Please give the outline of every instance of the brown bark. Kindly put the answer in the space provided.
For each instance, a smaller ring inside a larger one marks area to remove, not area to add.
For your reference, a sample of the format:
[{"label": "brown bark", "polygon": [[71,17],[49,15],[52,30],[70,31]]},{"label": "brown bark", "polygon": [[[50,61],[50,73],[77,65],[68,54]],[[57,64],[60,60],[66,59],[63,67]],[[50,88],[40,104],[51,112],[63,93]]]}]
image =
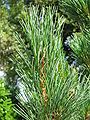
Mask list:
[{"label": "brown bark", "polygon": [[44,99],[45,104],[46,106],[47,100],[47,95],[45,85],[45,68],[44,70],[45,64],[45,56],[44,54],[41,60],[41,68],[40,73],[41,85],[40,84],[42,91],[42,95]]},{"label": "brown bark", "polygon": [[90,120],[90,114],[87,113],[86,118],[85,116],[85,120]]}]

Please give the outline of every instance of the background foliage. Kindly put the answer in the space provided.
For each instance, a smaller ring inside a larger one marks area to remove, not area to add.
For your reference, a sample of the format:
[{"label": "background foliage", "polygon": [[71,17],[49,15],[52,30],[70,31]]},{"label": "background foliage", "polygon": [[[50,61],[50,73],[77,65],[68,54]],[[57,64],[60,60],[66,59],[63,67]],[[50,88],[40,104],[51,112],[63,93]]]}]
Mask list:
[{"label": "background foliage", "polygon": [[59,3],[61,4],[59,4],[61,8],[61,10],[63,13],[65,15],[71,20],[79,26],[79,27],[84,29],[85,28],[89,28],[90,27],[89,22],[90,24],[90,1],[88,0],[59,0]]},{"label": "background foliage", "polygon": [[85,66],[86,70],[87,68],[89,72],[90,67],[89,63],[90,65],[90,60],[89,56],[90,58],[89,52],[90,54],[89,49],[90,51],[89,47],[90,49],[90,43],[89,38],[90,40],[89,36],[90,38],[90,31],[88,30],[85,31],[81,33],[74,34],[74,36],[70,43],[71,47],[75,54],[75,58],[76,57],[78,62],[80,63],[78,64],[83,64],[81,65]]},{"label": "background foliage", "polygon": [[14,113],[13,109],[13,105],[11,100],[9,96],[11,94],[9,92],[5,87],[4,83],[2,79],[0,79],[0,119],[3,120],[15,120],[16,114],[17,113]]}]

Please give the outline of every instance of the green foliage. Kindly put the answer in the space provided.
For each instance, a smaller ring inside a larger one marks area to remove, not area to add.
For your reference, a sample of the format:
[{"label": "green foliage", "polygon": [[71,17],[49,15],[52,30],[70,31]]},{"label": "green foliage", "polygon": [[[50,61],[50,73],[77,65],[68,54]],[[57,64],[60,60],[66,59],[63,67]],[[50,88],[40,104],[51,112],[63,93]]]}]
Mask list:
[{"label": "green foliage", "polygon": [[10,94],[8,90],[5,89],[4,83],[2,79],[0,79],[0,120],[15,120],[16,113],[14,113],[13,109],[13,105],[11,99],[9,97]]},{"label": "green foliage", "polygon": [[4,71],[6,74],[6,80],[5,78],[7,86],[10,90],[10,91],[12,94],[12,98],[15,98],[15,94],[17,93],[15,93],[17,90],[17,86],[16,88],[17,80],[16,75],[17,75],[15,71],[15,67],[11,61],[10,62],[10,58],[12,58],[12,55],[16,54],[16,50],[15,50],[16,48],[15,47],[17,44],[13,35],[15,31],[20,31],[18,32],[22,33],[20,28],[19,19],[22,17],[24,4],[23,4],[22,0],[20,1],[15,1],[10,0],[6,1],[0,1],[0,69]]},{"label": "green foliage", "polygon": [[[16,63],[17,68],[16,70],[21,79],[21,81],[24,95],[23,97],[22,93],[17,96],[18,100],[20,101],[21,105],[17,105],[16,111],[27,120],[53,120],[51,119],[58,120],[85,120],[85,107],[87,107],[87,103],[90,99],[90,78],[83,77],[81,84],[78,80],[78,72],[74,69],[69,67],[68,63],[65,59],[65,55],[63,51],[61,37],[61,27],[63,24],[65,20],[64,18],[59,16],[55,9],[50,7],[46,9],[42,8],[40,15],[38,17],[38,8],[33,6],[31,6],[29,11],[29,15],[25,16],[24,20],[22,20],[21,24],[26,35],[28,39],[27,46],[25,46],[24,38],[23,40],[18,34],[16,37],[19,44],[19,47],[16,48],[18,53],[19,58],[15,57],[14,60],[15,64]],[[56,16],[54,21],[52,21],[54,15]],[[84,79],[87,79],[87,81],[84,85]]]},{"label": "green foliage", "polygon": [[55,4],[58,0],[34,0],[35,3],[40,4],[49,4],[47,5],[51,4]]},{"label": "green foliage", "polygon": [[84,28],[85,27],[90,27],[89,22],[90,24],[90,0],[62,0],[62,3],[61,0],[59,0],[60,6],[61,8],[60,9],[62,10],[63,14],[67,15],[69,19],[73,21],[74,22],[76,22],[79,26],[80,27]]},{"label": "green foliage", "polygon": [[12,30],[11,25],[8,20],[9,16],[8,12],[5,5],[6,4],[2,5],[1,4],[0,11],[0,70],[3,70],[6,74],[6,80],[5,78],[8,87],[12,93],[12,91],[14,91],[13,95],[15,95],[15,89],[16,91],[15,87],[16,83],[15,77],[16,73],[14,68],[15,68],[11,61],[10,60],[11,56],[12,58],[12,54],[16,54],[15,51],[15,43],[16,45],[15,39],[13,35],[13,28]]},{"label": "green foliage", "polygon": [[18,0],[12,1],[14,0],[8,0],[8,4],[10,8],[8,11],[9,11],[9,22],[13,25],[14,29],[17,29],[18,31],[19,23],[19,17],[21,17],[22,11],[23,13],[24,5],[24,1],[22,0],[16,1]]},{"label": "green foliage", "polygon": [[[88,76],[90,72],[90,52],[89,48],[90,46],[89,42],[90,36],[89,34],[90,30],[82,30],[90,27],[89,22],[90,24],[90,0],[38,0],[33,0],[34,3],[41,5],[41,6],[30,6],[29,10],[24,11],[24,4],[23,0],[18,1],[14,0],[6,0],[8,1],[1,0],[0,3],[0,61],[0,65],[7,73],[7,79],[10,90],[13,94],[15,99],[15,93],[17,78],[15,78],[17,72],[20,78],[22,85],[24,96],[20,93],[17,97],[21,104],[21,106],[17,105],[16,111],[27,120],[53,120],[51,119],[58,120],[85,120],[85,115],[89,109],[90,99],[90,77]],[[76,23],[80,27],[83,32],[74,34],[74,36],[71,41],[70,45],[78,62],[78,64],[84,66],[86,70],[85,76],[83,75],[82,81],[80,84],[78,75],[78,71],[75,69],[70,67],[65,59],[65,55],[63,49],[61,38],[62,31],[61,29],[66,19],[59,15],[55,7],[46,7],[51,5],[59,3],[57,2],[59,1],[60,9],[64,15],[68,17],[71,22]],[[1,81],[0,90],[0,120],[11,120],[15,119],[10,115],[13,114],[12,107],[13,106],[8,92],[3,85]],[[14,39],[13,32],[19,32],[19,36],[17,33],[16,38],[18,43],[18,47]],[[14,65],[9,59],[13,53],[15,57],[14,60]],[[41,9],[42,4],[44,7],[44,4],[48,5],[44,8],[43,6]],[[9,10],[6,6],[8,2]],[[14,71],[17,67],[16,72]],[[16,48],[17,54],[15,51]]]},{"label": "green foliage", "polygon": [[10,54],[13,53],[14,48],[13,43],[14,45],[14,42],[12,38],[12,31],[9,25],[9,23],[7,19],[8,19],[8,12],[6,10],[5,6],[1,6],[0,9],[0,64],[4,70],[5,69],[8,67],[8,56],[12,55]]},{"label": "green foliage", "polygon": [[77,60],[79,64],[80,65],[84,66],[88,71],[89,73],[90,69],[90,30],[85,30],[84,32],[80,33],[74,34],[74,36],[70,43],[70,46],[74,52],[74,55]]}]

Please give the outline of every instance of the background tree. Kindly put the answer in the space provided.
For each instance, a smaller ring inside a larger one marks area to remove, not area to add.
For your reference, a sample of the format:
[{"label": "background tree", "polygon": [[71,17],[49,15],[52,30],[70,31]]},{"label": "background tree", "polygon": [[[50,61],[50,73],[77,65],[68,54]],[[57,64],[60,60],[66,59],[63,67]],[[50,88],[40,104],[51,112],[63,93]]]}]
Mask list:
[{"label": "background tree", "polygon": [[78,26],[83,30],[85,28],[90,28],[90,24],[89,26],[90,20],[90,1],[88,0],[61,0],[63,1],[59,0],[59,4],[64,15],[65,15],[70,19],[74,22],[72,23],[76,23],[77,27]]},{"label": "background tree", "polygon": [[12,58],[12,55],[16,54],[16,50],[15,50],[16,48],[15,47],[17,43],[15,41],[14,35],[13,35],[15,31],[21,32],[19,20],[22,15],[21,15],[23,11],[23,2],[21,1],[14,1],[8,0],[6,1],[0,1],[0,65],[1,70],[3,70],[6,74],[6,80],[7,86],[10,90],[12,94],[12,95],[12,99],[15,100],[15,98],[13,98],[14,95],[15,97],[15,92],[17,89],[17,75],[15,71],[15,64],[14,66],[10,59]]}]

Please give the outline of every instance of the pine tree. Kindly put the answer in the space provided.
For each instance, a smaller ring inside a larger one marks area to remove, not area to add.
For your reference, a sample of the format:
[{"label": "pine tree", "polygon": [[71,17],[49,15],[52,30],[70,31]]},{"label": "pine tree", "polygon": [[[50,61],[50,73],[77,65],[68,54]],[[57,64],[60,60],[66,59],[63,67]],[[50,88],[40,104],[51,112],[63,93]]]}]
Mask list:
[{"label": "pine tree", "polygon": [[[25,41],[21,36],[17,34],[16,36],[17,42],[18,40],[19,47],[16,48],[18,55],[18,57],[14,57],[14,61],[16,64],[17,69],[16,70],[20,78],[20,82],[22,83],[22,87],[24,95],[21,92],[17,97],[18,101],[19,99],[20,104],[16,106],[15,111],[16,111],[26,120],[85,120],[86,110],[88,103],[90,100],[90,79],[88,75],[88,77],[84,76],[82,81],[80,84],[78,76],[78,71],[77,71],[69,66],[67,61],[65,59],[65,54],[63,50],[61,37],[62,29],[61,29],[64,22],[65,22],[65,18],[61,16],[61,18],[54,8],[50,8],[52,7],[46,8],[42,7],[41,12],[39,12],[38,7],[33,6],[29,8],[29,13],[25,15],[24,19],[21,22],[22,27],[24,32],[25,32],[27,39],[27,46],[25,45]],[[87,80],[86,84],[85,82],[86,78]],[[54,16],[54,21],[53,19]]]}]

